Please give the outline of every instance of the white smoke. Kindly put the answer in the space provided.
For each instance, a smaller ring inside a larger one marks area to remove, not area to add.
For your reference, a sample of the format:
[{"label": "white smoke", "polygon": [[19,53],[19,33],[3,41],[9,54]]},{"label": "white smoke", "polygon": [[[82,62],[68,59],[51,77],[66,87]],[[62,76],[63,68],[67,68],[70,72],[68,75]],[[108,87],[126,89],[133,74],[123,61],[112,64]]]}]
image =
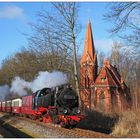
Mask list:
[{"label": "white smoke", "polygon": [[30,87],[30,83],[28,82],[27,82],[19,77],[15,77],[11,84],[11,87],[10,92],[17,93],[22,96],[22,95],[26,95],[26,91],[25,88],[29,88]]},{"label": "white smoke", "polygon": [[10,89],[8,85],[2,85],[4,86],[0,86],[0,100],[4,100],[6,95],[8,95],[10,93]]},{"label": "white smoke", "polygon": [[39,75],[33,80],[34,81],[28,82],[24,80],[19,77],[15,77],[13,81],[12,82],[10,91],[14,93],[17,93],[22,96],[22,95],[26,95],[27,94],[25,88],[31,89],[33,93],[34,92],[38,90],[42,89],[46,87],[47,88],[49,88],[57,86],[64,84],[66,84],[68,81],[67,75],[63,73],[58,71],[53,71],[55,72],[50,73],[46,71],[41,71],[37,74]]},{"label": "white smoke", "polygon": [[51,73],[50,73],[46,71],[45,72],[41,71],[36,78],[36,79],[33,80],[30,84],[30,89],[34,92],[45,87],[49,88],[61,85],[67,83],[68,81],[67,75],[61,72],[55,71]]}]

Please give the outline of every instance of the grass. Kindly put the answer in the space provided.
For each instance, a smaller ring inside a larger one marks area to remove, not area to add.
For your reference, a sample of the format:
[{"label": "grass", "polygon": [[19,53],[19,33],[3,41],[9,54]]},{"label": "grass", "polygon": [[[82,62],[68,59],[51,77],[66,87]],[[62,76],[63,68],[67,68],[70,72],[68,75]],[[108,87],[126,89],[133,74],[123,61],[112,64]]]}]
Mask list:
[{"label": "grass", "polygon": [[112,134],[111,135],[115,137],[123,137],[140,136],[140,109],[136,109],[138,110],[132,110],[126,111],[122,113],[119,114],[120,118],[119,116],[119,120],[113,128]]},{"label": "grass", "polygon": [[86,110],[85,113],[86,116],[85,119],[80,122],[78,126],[80,128],[91,130],[99,132],[101,132],[109,134],[114,137],[139,137],[140,139],[140,109],[132,109],[134,110],[123,111],[125,112],[112,113],[108,113],[108,114],[103,112],[99,112],[95,110],[94,111],[90,111]]}]

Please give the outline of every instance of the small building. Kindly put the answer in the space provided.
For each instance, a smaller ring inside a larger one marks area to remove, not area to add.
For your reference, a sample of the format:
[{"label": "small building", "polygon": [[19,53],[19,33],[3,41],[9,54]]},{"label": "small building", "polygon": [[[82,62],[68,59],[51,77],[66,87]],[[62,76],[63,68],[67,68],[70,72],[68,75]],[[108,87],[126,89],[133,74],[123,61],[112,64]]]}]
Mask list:
[{"label": "small building", "polygon": [[109,112],[110,111],[121,110],[125,110],[130,107],[132,102],[131,99],[130,94],[130,90],[119,73],[119,72],[115,66],[111,65],[109,61],[108,60],[104,60],[104,65],[100,70],[98,74],[98,67],[97,56],[94,45],[92,31],[91,24],[89,20],[86,32],[86,36],[84,46],[84,51],[81,58],[80,65],[80,93],[82,105],[83,108],[86,108],[91,110],[96,108],[96,109]]}]

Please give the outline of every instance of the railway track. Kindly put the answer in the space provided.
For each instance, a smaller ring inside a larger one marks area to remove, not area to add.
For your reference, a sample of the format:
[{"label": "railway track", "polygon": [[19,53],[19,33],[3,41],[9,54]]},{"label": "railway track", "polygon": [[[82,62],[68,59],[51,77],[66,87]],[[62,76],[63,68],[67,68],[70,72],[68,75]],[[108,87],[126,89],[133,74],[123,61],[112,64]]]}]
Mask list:
[{"label": "railway track", "polygon": [[30,138],[32,137],[27,134],[22,132],[8,123],[7,123],[4,121],[0,119],[0,138]]},{"label": "railway track", "polygon": [[[6,124],[11,126],[13,131],[12,134],[15,134],[11,137],[18,138],[22,137],[26,138],[29,137],[46,138],[108,138],[111,136],[106,134],[105,134],[88,130],[86,130],[78,128],[70,129],[62,128],[58,125],[54,125],[50,123],[45,124],[47,123],[40,122],[36,120],[30,120],[32,119],[16,116],[12,116],[12,117],[9,115],[9,119],[6,119],[4,123],[6,122]],[[7,115],[8,117],[8,114],[6,114]],[[25,134],[27,135],[22,135]],[[26,134],[25,132],[26,130]],[[8,121],[10,122],[7,122]],[[10,130],[11,132],[11,129]]]},{"label": "railway track", "polygon": [[48,124],[34,120],[28,119],[30,118],[16,117],[21,120],[21,119],[34,123],[38,125],[40,125],[44,127],[48,127],[47,128],[56,130],[58,133],[63,135],[64,133],[69,136],[75,138],[109,138],[112,136],[98,132],[93,131],[89,130],[79,129],[81,128],[76,128],[70,129],[62,128],[58,125],[56,125],[49,123]]},{"label": "railway track", "polygon": [[4,128],[4,127],[0,125],[0,138],[15,138],[15,135],[10,132]]}]

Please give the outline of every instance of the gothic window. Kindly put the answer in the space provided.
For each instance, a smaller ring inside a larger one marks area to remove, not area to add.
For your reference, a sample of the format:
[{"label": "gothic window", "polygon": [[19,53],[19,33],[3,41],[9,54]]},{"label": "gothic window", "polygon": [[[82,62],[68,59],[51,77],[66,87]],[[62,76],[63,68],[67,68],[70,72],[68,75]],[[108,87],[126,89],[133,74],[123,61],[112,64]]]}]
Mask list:
[{"label": "gothic window", "polygon": [[85,89],[86,87],[87,81],[85,76],[85,78]]},{"label": "gothic window", "polygon": [[111,91],[111,106],[113,111],[117,106],[117,99],[116,95],[114,91]]},{"label": "gothic window", "polygon": [[87,82],[88,80],[87,84],[88,82],[88,88],[89,86],[89,77],[87,77]]},{"label": "gothic window", "polygon": [[101,78],[101,82],[104,82],[106,78],[106,76],[102,76]]},{"label": "gothic window", "polygon": [[94,96],[93,102],[94,100],[94,106],[97,107],[97,93],[96,90],[94,94],[91,95],[95,95]]},{"label": "gothic window", "polygon": [[104,91],[101,91],[100,95],[99,96],[99,106],[102,111],[106,110],[105,109],[105,98]]},{"label": "gothic window", "polygon": [[89,77],[85,77],[85,88],[88,88],[90,85],[89,81],[90,81]]}]

